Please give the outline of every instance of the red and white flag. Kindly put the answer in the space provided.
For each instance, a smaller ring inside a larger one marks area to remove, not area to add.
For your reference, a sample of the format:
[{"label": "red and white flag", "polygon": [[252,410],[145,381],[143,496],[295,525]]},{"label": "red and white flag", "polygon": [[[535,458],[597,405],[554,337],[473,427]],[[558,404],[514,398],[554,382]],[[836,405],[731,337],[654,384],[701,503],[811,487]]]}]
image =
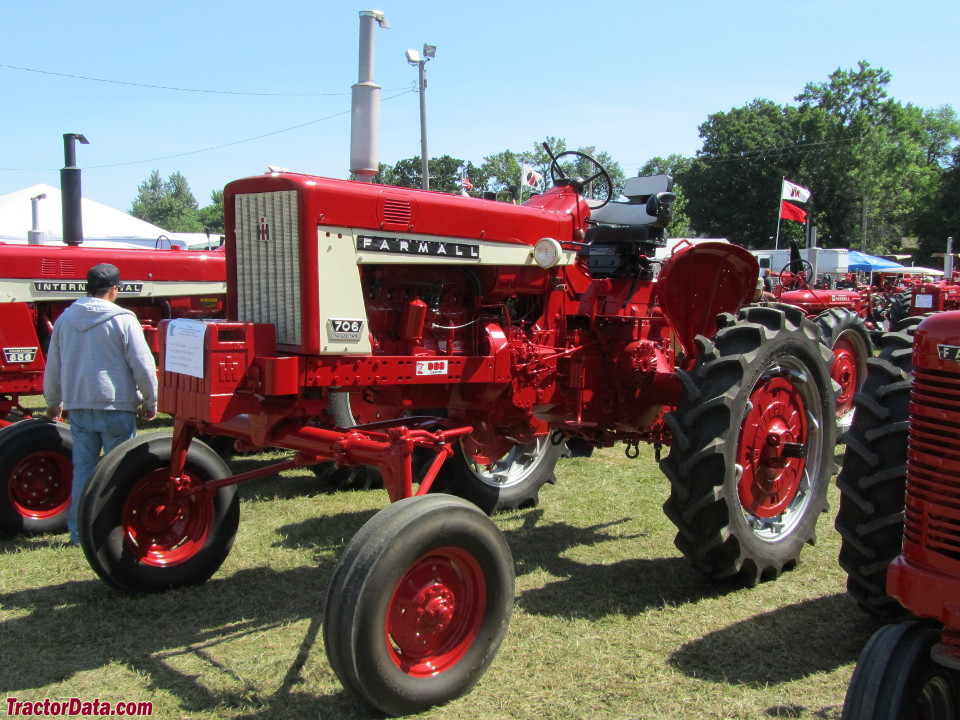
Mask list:
[{"label": "red and white flag", "polygon": [[524,185],[531,187],[541,187],[543,180],[543,175],[539,173],[530,166],[523,162],[522,167],[522,176]]},{"label": "red and white flag", "polygon": [[780,218],[796,221],[802,223],[806,221],[807,214],[805,210],[789,202],[781,200],[781,207]]},{"label": "red and white flag", "polygon": [[804,203],[808,201],[811,195],[809,190],[784,179],[783,179],[781,199]]},{"label": "red and white flag", "polygon": [[463,189],[468,190],[473,190],[474,186],[468,177],[464,176],[462,180],[462,185]]}]

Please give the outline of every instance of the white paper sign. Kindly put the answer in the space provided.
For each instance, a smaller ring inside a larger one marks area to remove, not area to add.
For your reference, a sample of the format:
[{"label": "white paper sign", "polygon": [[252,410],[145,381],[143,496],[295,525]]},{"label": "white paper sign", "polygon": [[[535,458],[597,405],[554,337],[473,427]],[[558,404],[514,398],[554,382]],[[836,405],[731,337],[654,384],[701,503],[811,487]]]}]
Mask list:
[{"label": "white paper sign", "polygon": [[168,323],[167,328],[164,363],[165,370],[200,378],[204,377],[204,340],[206,324],[200,321],[184,319],[176,319]]}]

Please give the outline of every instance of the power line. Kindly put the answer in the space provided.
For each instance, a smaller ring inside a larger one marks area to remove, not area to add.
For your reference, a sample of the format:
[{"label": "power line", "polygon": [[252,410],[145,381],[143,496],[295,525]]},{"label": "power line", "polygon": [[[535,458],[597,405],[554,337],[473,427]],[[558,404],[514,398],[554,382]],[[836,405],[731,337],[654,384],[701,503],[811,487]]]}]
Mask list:
[{"label": "power line", "polygon": [[158,85],[85,76],[4,64],[0,64],[0,68],[60,77],[71,79],[153,89],[182,92],[214,94],[240,96],[271,97],[317,97],[350,95],[350,92],[330,93],[286,93],[216,90]]},{"label": "power line", "polygon": [[698,160],[723,162],[740,160],[749,161],[755,161],[770,155],[781,155],[808,152],[817,147],[841,145],[860,142],[863,138],[858,137],[842,140],[824,141],[769,148],[759,148],[724,154],[704,154],[693,157],[694,161]]},{"label": "power line", "polygon": [[[313,120],[294,126],[269,132],[256,136],[205,148],[174,154],[147,159],[100,165],[84,166],[89,170],[126,166],[153,162],[198,154],[250,142],[302,128],[339,117],[350,114],[352,110],[346,110],[325,117]],[[17,172],[49,172],[58,168],[0,168],[0,171]],[[412,92],[416,92],[416,89],[412,88],[382,99],[384,102]]]}]

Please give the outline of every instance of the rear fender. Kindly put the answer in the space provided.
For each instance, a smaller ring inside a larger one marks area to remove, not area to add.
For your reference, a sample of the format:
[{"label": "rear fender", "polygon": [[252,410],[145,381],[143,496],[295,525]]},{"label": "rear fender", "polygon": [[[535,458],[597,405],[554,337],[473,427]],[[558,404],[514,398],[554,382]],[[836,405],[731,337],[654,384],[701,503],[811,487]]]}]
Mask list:
[{"label": "rear fender", "polygon": [[674,330],[687,358],[693,358],[696,354],[695,337],[699,334],[712,338],[717,332],[716,316],[723,312],[736,313],[739,308],[751,302],[756,291],[760,268],[757,259],[744,248],[733,244],[718,242],[705,242],[696,244],[678,245],[673,253],[663,264],[658,281],[658,294],[660,306],[669,324]]}]

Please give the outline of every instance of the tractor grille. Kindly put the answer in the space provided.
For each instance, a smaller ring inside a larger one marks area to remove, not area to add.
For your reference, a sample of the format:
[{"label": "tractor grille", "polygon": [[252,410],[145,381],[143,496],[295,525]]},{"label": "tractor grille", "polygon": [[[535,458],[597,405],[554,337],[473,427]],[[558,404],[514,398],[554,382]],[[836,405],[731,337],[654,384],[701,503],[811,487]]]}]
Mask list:
[{"label": "tractor grille", "polygon": [[301,345],[301,298],[297,192],[292,190],[279,192],[236,195],[236,238],[238,321],[269,323],[276,327],[276,336],[278,344]]},{"label": "tractor grille", "polygon": [[385,199],[383,207],[383,218],[385,223],[393,224],[409,226],[412,221],[412,209],[409,203],[401,200]]},{"label": "tractor grille", "polygon": [[904,535],[905,541],[952,562],[960,562],[960,485],[957,480],[960,463],[960,396],[960,375],[918,368],[914,372],[911,394],[907,487]]}]

